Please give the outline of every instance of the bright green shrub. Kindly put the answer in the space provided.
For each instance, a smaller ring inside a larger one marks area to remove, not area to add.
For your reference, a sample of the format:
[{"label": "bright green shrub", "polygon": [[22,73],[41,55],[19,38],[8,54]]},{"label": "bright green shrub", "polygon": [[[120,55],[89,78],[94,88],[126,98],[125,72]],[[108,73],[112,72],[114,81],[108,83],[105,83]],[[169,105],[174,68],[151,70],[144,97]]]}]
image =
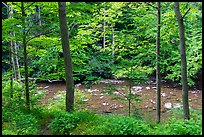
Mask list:
[{"label": "bright green shrub", "polygon": [[60,113],[56,115],[54,119],[52,121],[50,125],[50,128],[53,134],[56,134],[61,135],[59,134],[65,135],[69,135],[71,130],[77,127],[78,123],[80,122],[80,118],[71,113],[63,112],[65,113]]},{"label": "bright green shrub", "polygon": [[90,129],[88,131],[89,134],[95,134],[112,135],[138,135],[147,134],[147,130],[148,126],[144,124],[142,120],[133,118],[133,117],[122,116],[118,116],[112,115],[114,116],[102,116],[101,115],[100,120],[101,118],[99,126],[98,124],[94,126]]}]

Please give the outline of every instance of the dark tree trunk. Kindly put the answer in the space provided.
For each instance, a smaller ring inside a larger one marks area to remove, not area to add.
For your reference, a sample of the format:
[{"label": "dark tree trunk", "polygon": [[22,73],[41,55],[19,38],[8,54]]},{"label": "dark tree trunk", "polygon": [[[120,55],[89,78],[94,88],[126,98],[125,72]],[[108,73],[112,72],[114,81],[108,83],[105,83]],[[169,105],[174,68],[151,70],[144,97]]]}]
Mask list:
[{"label": "dark tree trunk", "polygon": [[26,103],[28,111],[30,111],[30,103],[29,90],[28,75],[28,64],[27,66],[28,62],[27,57],[27,52],[26,47],[27,49],[26,40],[26,35],[25,28],[26,30],[25,26],[26,28],[25,24],[25,20],[26,16],[25,11],[24,2],[21,2],[21,8],[22,16],[22,20],[23,36],[23,45],[22,45],[24,49],[24,62],[25,78],[25,89],[26,99]]},{"label": "dark tree trunk", "polygon": [[106,14],[105,7],[104,9],[104,14],[103,27],[103,48],[107,47],[106,46],[106,37],[105,39],[106,33],[106,27],[105,29],[106,25],[106,21],[105,18]]},{"label": "dark tree trunk", "polygon": [[156,108],[157,121],[159,124],[160,120],[160,115],[161,111],[160,113],[161,107],[161,84],[160,69],[160,20],[161,16],[160,11],[161,5],[160,7],[160,2],[158,2],[158,7],[157,11],[158,9],[157,20],[158,18],[157,27],[157,32],[156,47],[156,62],[157,60],[156,65],[156,78],[157,88],[156,103],[157,103]]},{"label": "dark tree trunk", "polygon": [[184,31],[185,33],[184,26],[183,17],[182,17],[180,12],[179,3],[177,2],[174,3],[174,8],[176,16],[178,22],[179,30],[180,47],[181,69],[182,83],[182,97],[183,107],[184,119],[190,119],[189,111],[188,94],[187,76],[187,68],[186,55],[185,38]]},{"label": "dark tree trunk", "polygon": [[74,84],[72,74],[72,62],[71,58],[69,42],[69,38],[67,26],[66,21],[66,2],[58,2],[59,14],[60,27],[61,37],[62,46],[64,59],[65,63],[65,67],[66,83],[66,111],[70,112],[70,111],[74,109]]}]

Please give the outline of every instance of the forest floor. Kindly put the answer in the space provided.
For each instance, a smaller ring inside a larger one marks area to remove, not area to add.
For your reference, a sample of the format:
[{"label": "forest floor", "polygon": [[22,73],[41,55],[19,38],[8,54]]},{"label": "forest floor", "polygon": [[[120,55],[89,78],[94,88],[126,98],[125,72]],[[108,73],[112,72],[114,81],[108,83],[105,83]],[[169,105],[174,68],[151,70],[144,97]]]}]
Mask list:
[{"label": "forest floor", "polygon": [[[128,93],[129,91],[128,87],[129,83],[128,81],[120,80],[103,80],[95,84],[75,84],[75,88],[78,92],[82,92],[86,94],[90,94],[88,98],[84,99],[85,103],[80,104],[80,108],[85,108],[91,111],[101,114],[121,114],[128,115],[128,99],[124,102],[117,100],[113,100],[114,97],[118,97],[123,98],[123,95]],[[139,95],[139,99],[141,99],[141,102],[131,106],[131,114],[136,112],[142,117],[146,119],[156,119],[156,88],[155,81],[151,81],[150,84],[141,85],[132,83],[132,88],[131,93]],[[161,120],[164,120],[171,115],[166,111],[177,107],[182,107],[182,91],[180,86],[164,81],[162,81],[161,92]],[[39,88],[47,90],[44,98],[40,102],[44,104],[48,104],[48,99],[52,98],[52,99],[56,100],[55,93],[64,93],[66,88],[64,82],[51,82],[53,83],[45,82],[39,82],[37,84]],[[202,109],[202,88],[189,89],[189,104],[190,108],[195,109]],[[100,92],[107,91],[107,88],[111,86],[118,86],[113,90],[113,94],[105,94]],[[48,132],[44,134],[49,134]]]}]

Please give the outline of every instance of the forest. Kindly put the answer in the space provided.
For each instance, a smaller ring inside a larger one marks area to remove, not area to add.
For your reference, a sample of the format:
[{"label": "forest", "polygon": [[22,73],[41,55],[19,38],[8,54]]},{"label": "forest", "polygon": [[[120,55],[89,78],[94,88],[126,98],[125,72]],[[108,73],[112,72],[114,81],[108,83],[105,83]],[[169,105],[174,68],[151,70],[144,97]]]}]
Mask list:
[{"label": "forest", "polygon": [[2,2],[2,135],[202,135],[202,2]]}]

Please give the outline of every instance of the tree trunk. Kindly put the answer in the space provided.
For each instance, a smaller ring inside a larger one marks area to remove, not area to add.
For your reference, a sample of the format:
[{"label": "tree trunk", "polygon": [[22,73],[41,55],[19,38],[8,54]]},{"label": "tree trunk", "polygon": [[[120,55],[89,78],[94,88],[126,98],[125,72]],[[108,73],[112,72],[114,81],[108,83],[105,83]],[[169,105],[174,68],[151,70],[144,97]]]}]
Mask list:
[{"label": "tree trunk", "polygon": [[26,28],[25,24],[25,20],[26,16],[25,11],[24,2],[21,2],[21,8],[22,16],[22,20],[23,36],[23,45],[22,45],[24,49],[24,62],[25,78],[25,87],[26,103],[28,111],[30,111],[30,103],[29,90],[28,75],[28,68],[27,64],[28,64],[27,56],[27,52],[26,47],[27,49],[26,40],[26,35],[25,28],[26,30],[25,26]]},{"label": "tree trunk", "polygon": [[10,80],[10,86],[11,90],[10,93],[10,97],[13,98],[13,73],[12,60],[12,47],[11,45],[9,55],[10,68],[11,72],[10,77],[11,82]]},{"label": "tree trunk", "polygon": [[[18,54],[17,47],[17,43],[13,41],[12,40],[12,45],[13,51],[14,55],[13,53],[14,63],[15,70],[14,74],[15,72],[15,77],[17,81],[19,81],[21,84],[21,80],[20,69],[19,62],[17,54]],[[13,36],[15,36],[15,32],[13,32]]]},{"label": "tree trunk", "polygon": [[105,11],[105,7],[104,9],[104,15],[103,28],[103,48],[107,47],[106,46],[106,37],[105,39],[106,33],[106,27],[105,29],[106,23],[105,18],[106,14]]},{"label": "tree trunk", "polygon": [[158,20],[157,25],[157,32],[156,47],[156,74],[157,92],[156,101],[157,105],[156,103],[156,109],[157,121],[159,124],[160,120],[161,102],[161,84],[160,69],[160,24],[161,26],[160,21],[161,16],[160,11],[161,5],[160,7],[160,2],[158,2],[158,12],[157,16]]},{"label": "tree trunk", "polygon": [[40,17],[41,19],[40,12],[40,6],[36,6],[36,17],[38,21],[38,25],[41,26],[41,20]]},{"label": "tree trunk", "polygon": [[66,111],[70,112],[70,111],[74,109],[74,84],[72,74],[72,63],[70,51],[69,38],[67,26],[66,21],[66,2],[58,2],[59,14],[60,30],[61,34],[61,38],[63,53],[65,63],[65,67],[66,83]]},{"label": "tree trunk", "polygon": [[178,22],[179,30],[180,47],[181,69],[182,83],[182,99],[183,107],[184,119],[190,119],[189,111],[188,94],[187,76],[187,68],[186,55],[185,38],[184,31],[185,33],[184,26],[183,17],[182,17],[180,12],[179,3],[177,2],[174,3],[174,8],[176,16]]},{"label": "tree trunk", "polygon": [[114,34],[114,28],[112,26],[112,57],[114,57],[114,51],[115,47]]}]

